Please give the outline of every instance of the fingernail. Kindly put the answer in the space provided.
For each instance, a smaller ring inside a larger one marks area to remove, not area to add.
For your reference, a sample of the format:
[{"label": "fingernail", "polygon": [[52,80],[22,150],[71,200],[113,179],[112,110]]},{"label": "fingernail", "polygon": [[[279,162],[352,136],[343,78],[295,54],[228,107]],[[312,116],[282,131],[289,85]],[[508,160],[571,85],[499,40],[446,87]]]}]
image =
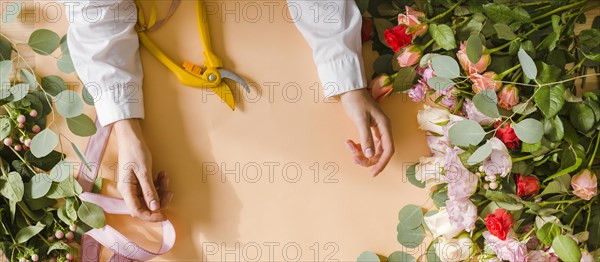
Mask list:
[{"label": "fingernail", "polygon": [[158,202],[155,200],[153,200],[151,201],[149,206],[150,210],[154,211],[158,210]]},{"label": "fingernail", "polygon": [[168,202],[170,202],[171,201],[173,197],[173,193],[169,193],[169,195],[167,197]]},{"label": "fingernail", "polygon": [[355,164],[359,164],[359,161],[355,159],[354,158],[352,162]]},{"label": "fingernail", "polygon": [[368,158],[371,158],[373,155],[373,150],[371,148],[367,148],[364,153],[366,154],[364,155]]},{"label": "fingernail", "polygon": [[168,179],[167,177],[165,182],[167,189],[169,186],[169,181],[170,183],[169,177]]},{"label": "fingernail", "polygon": [[346,145],[348,150],[352,152],[353,151],[353,147],[348,143]]}]

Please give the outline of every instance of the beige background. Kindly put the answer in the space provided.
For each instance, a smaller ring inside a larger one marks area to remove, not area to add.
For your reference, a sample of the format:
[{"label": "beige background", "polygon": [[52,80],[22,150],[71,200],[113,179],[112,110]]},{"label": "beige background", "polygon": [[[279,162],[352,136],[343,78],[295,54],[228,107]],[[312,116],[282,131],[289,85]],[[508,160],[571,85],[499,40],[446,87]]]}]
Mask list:
[{"label": "beige background", "polygon": [[[309,48],[289,18],[284,1],[208,1],[215,11],[209,18],[215,51],[224,61],[226,68],[241,74],[253,84],[253,93],[240,97],[237,110],[233,113],[210,92],[181,85],[171,73],[143,49],[142,54],[145,74],[144,89],[146,116],[143,126],[148,143],[152,151],[155,171],[166,170],[169,174],[175,201],[165,211],[177,229],[178,239],[173,250],[155,261],[234,261],[295,261],[352,261],[365,249],[386,255],[398,249],[418,255],[423,250],[404,249],[396,240],[397,211],[406,204],[432,206],[425,191],[410,185],[404,175],[405,167],[428,153],[423,132],[417,130],[416,114],[421,105],[413,103],[404,95],[394,95],[383,102],[382,107],[392,120],[397,152],[386,170],[378,178],[371,178],[369,170],[353,165],[344,144],[346,138],[358,139],[358,134],[339,104],[324,101]],[[200,64],[203,60],[195,19],[195,1],[183,1],[174,18],[150,37],[175,61],[188,60]],[[158,249],[160,227],[125,216],[108,216],[108,223],[152,251]],[[35,28],[49,28],[63,34],[67,27],[62,6],[52,1],[36,1],[28,19],[36,19]],[[115,197],[116,141],[112,138],[103,164],[104,192]],[[36,57],[36,70],[43,75],[59,73],[53,58]],[[33,26],[20,25],[7,33],[25,43]],[[366,68],[371,76],[371,62],[375,55],[365,45]],[[63,76],[71,82],[73,89],[81,89],[74,75]],[[88,140],[70,136],[82,149]],[[160,9],[163,14],[170,1],[159,1]],[[102,261],[109,257],[110,251],[104,249]],[[94,115],[94,107],[88,107],[87,112]],[[63,123],[63,133],[70,134]]]},{"label": "beige background", "polygon": [[[178,236],[174,250],[155,261],[201,260],[206,261],[252,261],[295,261],[351,261],[366,249],[386,254],[403,248],[396,240],[397,211],[406,204],[426,204],[426,193],[405,181],[404,167],[427,153],[424,134],[417,130],[416,113],[420,105],[413,103],[403,95],[395,95],[382,103],[382,107],[392,120],[397,152],[385,172],[376,178],[371,177],[368,169],[354,165],[344,143],[347,138],[358,139],[358,134],[338,103],[325,103],[309,47],[290,20],[284,1],[215,1],[207,3],[217,10],[209,17],[214,51],[224,60],[225,67],[242,75],[251,82],[254,90],[238,103],[238,109],[232,112],[210,92],[181,85],[172,74],[146,51],[142,51],[145,78],[143,87],[146,118],[143,125],[147,141],[152,151],[155,171],[165,170],[169,173],[174,200],[165,212],[175,225]],[[183,1],[175,16],[162,28],[151,34],[151,38],[175,61],[189,60],[199,64],[203,62],[202,51],[195,21],[195,1]],[[158,250],[159,226],[124,216],[108,216],[108,222],[126,235],[151,250]],[[110,195],[118,195],[114,187],[117,142],[111,139],[111,144],[103,164],[104,192]],[[62,34],[66,32],[67,24],[64,18],[55,22],[43,17],[53,17],[53,8],[43,8],[49,2],[39,2],[38,13],[44,13],[35,28],[50,28]],[[37,70],[45,75],[58,73],[52,58],[37,58]],[[82,149],[88,140],[71,135]],[[161,14],[165,12],[170,1],[159,1]],[[370,72],[371,59],[365,62]],[[66,78],[77,81],[72,74]],[[102,254],[107,258],[110,252],[106,251]],[[74,81],[75,89],[82,88]]]}]

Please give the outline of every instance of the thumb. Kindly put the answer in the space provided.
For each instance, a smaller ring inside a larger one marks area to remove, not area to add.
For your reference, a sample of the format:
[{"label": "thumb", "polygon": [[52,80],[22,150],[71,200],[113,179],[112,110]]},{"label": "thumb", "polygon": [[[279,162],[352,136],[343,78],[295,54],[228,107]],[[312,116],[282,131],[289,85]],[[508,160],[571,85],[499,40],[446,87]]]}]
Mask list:
[{"label": "thumb", "polygon": [[369,158],[373,157],[375,152],[374,147],[373,139],[371,131],[371,128],[367,120],[358,123],[358,129],[360,137],[361,145],[365,157]]},{"label": "thumb", "polygon": [[142,194],[148,208],[152,211],[158,211],[160,208],[160,203],[156,189],[152,180],[151,168],[146,168],[141,170],[137,173],[137,177],[142,191]]}]

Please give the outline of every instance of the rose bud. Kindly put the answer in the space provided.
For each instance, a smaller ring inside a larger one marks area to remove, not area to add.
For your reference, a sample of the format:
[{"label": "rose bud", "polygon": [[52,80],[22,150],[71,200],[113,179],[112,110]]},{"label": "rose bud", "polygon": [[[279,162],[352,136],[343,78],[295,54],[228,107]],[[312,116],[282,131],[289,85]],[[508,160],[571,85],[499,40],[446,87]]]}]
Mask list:
[{"label": "rose bud", "polygon": [[477,73],[481,73],[485,71],[490,63],[491,59],[490,55],[484,45],[483,54],[477,63],[472,63],[469,59],[467,55],[466,48],[466,42],[462,42],[459,50],[457,53],[457,57],[461,66],[467,75],[471,75]]},{"label": "rose bud", "polygon": [[427,23],[424,23],[419,20],[419,17],[425,17],[425,14],[423,12],[417,11],[408,6],[405,6],[406,14],[402,14],[402,13],[398,15],[398,24],[408,27],[408,32],[412,37],[413,39],[417,37],[422,36],[427,32],[428,28]]},{"label": "rose bud", "polygon": [[388,96],[393,92],[393,88],[391,82],[390,84],[387,80],[389,76],[384,74],[384,75],[379,76],[374,79],[369,83],[367,88],[371,91],[372,96],[377,102],[381,102],[384,98]]},{"label": "rose bud", "polygon": [[482,75],[477,73],[470,75],[470,79],[473,84],[472,83],[472,88],[474,92],[474,93],[478,94],[481,90],[488,89],[494,90],[496,92],[501,88],[502,84],[501,82],[495,79],[496,75],[496,73],[489,71],[491,72],[487,72]]},{"label": "rose bud", "polygon": [[535,176],[529,176],[517,175],[516,178],[517,190],[516,194],[520,197],[523,197],[535,195],[539,193],[540,187],[540,183],[537,177]]},{"label": "rose bud", "polygon": [[510,123],[508,123],[501,127],[496,127],[497,129],[496,133],[496,137],[500,139],[506,146],[507,147],[511,149],[517,149],[520,145],[520,140],[516,135],[513,128],[511,127]]},{"label": "rose bud", "polygon": [[597,179],[596,175],[592,171],[588,169],[584,169],[571,178],[571,185],[574,189],[573,194],[585,200],[589,200],[597,194]]},{"label": "rose bud", "polygon": [[411,44],[412,38],[406,31],[407,29],[404,25],[399,25],[391,29],[386,29],[385,34],[384,32],[384,37],[387,43],[391,48],[394,52],[398,52],[402,48],[410,44]]},{"label": "rose bud", "polygon": [[512,110],[512,107],[518,103],[519,101],[519,96],[518,89],[513,85],[507,85],[502,88],[502,89],[498,95],[498,105],[502,108],[506,109],[507,110]]},{"label": "rose bud", "polygon": [[413,45],[409,45],[404,48],[402,52],[397,58],[398,64],[402,67],[406,67],[411,66],[415,64],[420,60],[422,53],[421,47]]}]

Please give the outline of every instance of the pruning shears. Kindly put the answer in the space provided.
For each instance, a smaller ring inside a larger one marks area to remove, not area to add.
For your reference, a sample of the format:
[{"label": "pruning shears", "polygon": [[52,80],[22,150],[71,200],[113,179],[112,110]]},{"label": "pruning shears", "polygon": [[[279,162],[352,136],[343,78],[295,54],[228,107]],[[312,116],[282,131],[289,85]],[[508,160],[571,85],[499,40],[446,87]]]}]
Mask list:
[{"label": "pruning shears", "polygon": [[165,54],[148,36],[146,32],[154,30],[165,22],[174,12],[180,0],[173,0],[171,7],[167,16],[159,21],[156,20],[156,2],[153,0],[153,5],[149,19],[147,24],[140,0],[135,1],[138,8],[138,36],[143,46],[156,58],[174,73],[181,83],[188,86],[198,88],[209,88],[216,94],[233,110],[235,109],[235,103],[233,94],[231,89],[223,79],[230,79],[239,84],[248,92],[250,92],[250,88],[244,79],[235,73],[223,68],[222,60],[213,53],[211,44],[206,8],[202,0],[196,0],[198,27],[202,45],[204,49],[203,54],[206,60],[204,65],[200,66],[187,61],[180,65],[176,63]]}]

